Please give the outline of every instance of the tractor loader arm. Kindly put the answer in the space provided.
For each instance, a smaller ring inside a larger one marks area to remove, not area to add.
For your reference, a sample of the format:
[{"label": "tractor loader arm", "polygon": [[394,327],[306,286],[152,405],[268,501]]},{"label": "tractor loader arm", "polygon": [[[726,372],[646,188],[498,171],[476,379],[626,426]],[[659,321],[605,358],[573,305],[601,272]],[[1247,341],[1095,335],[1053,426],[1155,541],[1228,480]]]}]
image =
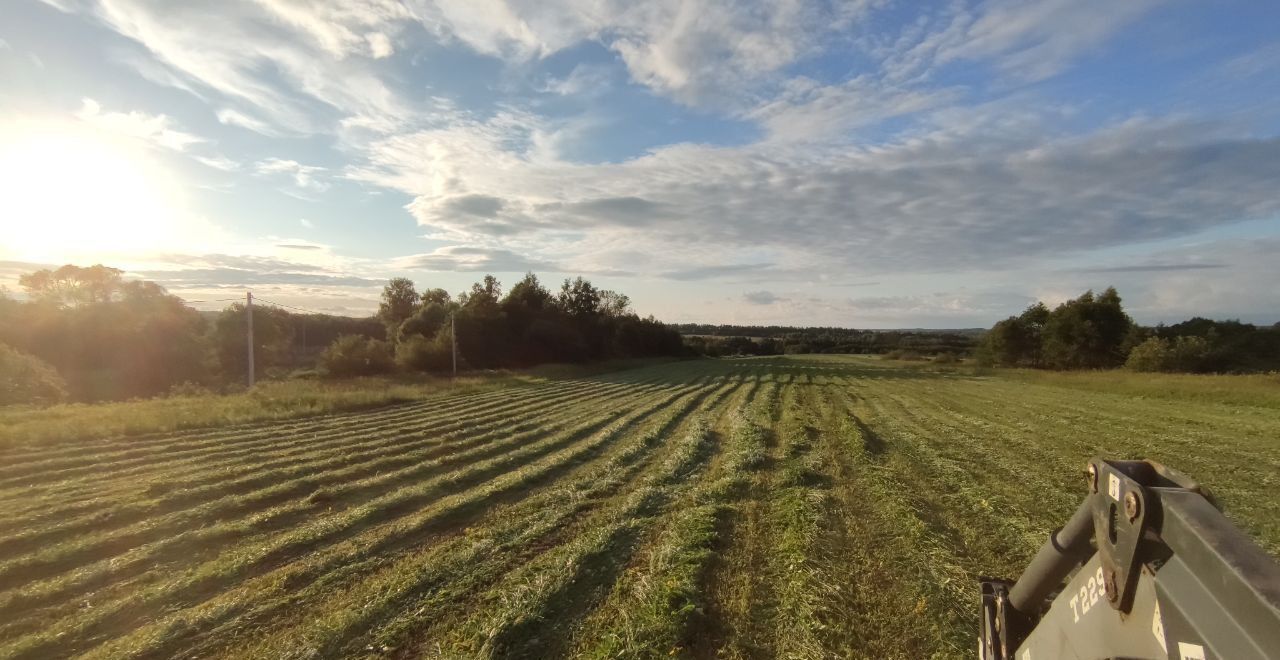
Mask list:
[{"label": "tractor loader arm", "polygon": [[1280,659],[1280,566],[1247,536],[1226,519],[1200,485],[1181,474],[1150,461],[1110,461],[1097,458],[1088,464],[1089,493],[1066,525],[1049,537],[1018,581],[982,579],[979,660],[1033,660],[1125,658],[1192,660]]}]

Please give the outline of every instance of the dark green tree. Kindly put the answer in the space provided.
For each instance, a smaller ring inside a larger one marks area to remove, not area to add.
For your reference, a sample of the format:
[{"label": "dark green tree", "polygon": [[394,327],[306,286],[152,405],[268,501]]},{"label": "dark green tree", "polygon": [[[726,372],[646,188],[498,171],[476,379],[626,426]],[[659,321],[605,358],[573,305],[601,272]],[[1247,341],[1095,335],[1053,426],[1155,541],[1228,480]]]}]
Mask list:
[{"label": "dark green tree", "polygon": [[413,282],[406,278],[392,278],[385,287],[381,295],[382,300],[377,315],[387,328],[386,334],[389,339],[395,337],[400,324],[412,315],[417,307],[420,299]]},{"label": "dark green tree", "polygon": [[1045,363],[1055,369],[1089,369],[1110,368],[1122,365],[1126,358],[1125,347],[1134,321],[1122,309],[1120,298],[1114,287],[1110,287],[1096,298],[1091,290],[1076,299],[1062,304],[1049,315],[1043,331],[1043,350]]}]

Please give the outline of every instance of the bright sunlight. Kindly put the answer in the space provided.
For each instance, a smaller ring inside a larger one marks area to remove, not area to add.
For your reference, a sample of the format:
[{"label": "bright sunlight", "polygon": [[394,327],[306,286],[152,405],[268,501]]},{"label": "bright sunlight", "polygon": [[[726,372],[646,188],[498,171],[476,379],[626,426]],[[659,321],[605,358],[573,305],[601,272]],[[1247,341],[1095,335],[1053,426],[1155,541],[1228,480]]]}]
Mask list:
[{"label": "bright sunlight", "polygon": [[171,178],[152,164],[144,154],[71,125],[20,126],[0,136],[0,181],[5,181],[7,192],[0,196],[0,218],[5,226],[4,252],[26,260],[65,259],[68,254],[130,253],[172,244],[183,235],[183,224]]}]

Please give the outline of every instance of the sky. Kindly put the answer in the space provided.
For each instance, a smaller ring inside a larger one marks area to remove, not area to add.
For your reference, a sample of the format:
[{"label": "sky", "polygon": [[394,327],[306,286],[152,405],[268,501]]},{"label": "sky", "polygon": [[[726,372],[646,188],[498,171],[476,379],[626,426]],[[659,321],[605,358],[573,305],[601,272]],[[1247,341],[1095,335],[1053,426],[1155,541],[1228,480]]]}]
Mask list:
[{"label": "sky", "polygon": [[629,295],[637,312],[671,322],[947,328],[988,326],[1038,300],[1054,303],[1114,284],[1139,323],[1174,322],[1196,315],[1264,323],[1280,322],[1280,4],[1250,0],[721,1],[543,0],[5,0],[0,14],[0,281],[17,297],[16,275],[44,265],[104,263],[157,282],[201,308],[214,309],[245,293],[310,310],[351,315],[370,314],[388,277],[458,292],[490,272],[509,285],[531,270],[552,287],[575,274]]}]

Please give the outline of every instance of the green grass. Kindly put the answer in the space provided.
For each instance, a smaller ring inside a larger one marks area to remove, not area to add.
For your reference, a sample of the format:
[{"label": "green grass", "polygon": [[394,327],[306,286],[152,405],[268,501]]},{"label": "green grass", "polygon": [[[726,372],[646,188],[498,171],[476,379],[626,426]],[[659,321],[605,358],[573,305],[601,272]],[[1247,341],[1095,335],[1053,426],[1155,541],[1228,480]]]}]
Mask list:
[{"label": "green grass", "polygon": [[457,379],[428,376],[369,377],[338,380],[299,379],[261,382],[248,392],[221,395],[174,396],[110,403],[79,404],[73,403],[42,407],[18,406],[0,407],[0,446],[43,445],[82,439],[169,432],[180,430],[292,419],[338,412],[354,411],[438,397],[469,394],[564,379],[578,378],[660,363],[664,360],[620,360],[582,365],[549,364],[525,370],[505,370],[465,374]]},{"label": "green grass", "polygon": [[[1280,397],[1274,376],[1174,376],[1105,372],[1058,374],[837,356],[676,361],[608,372],[575,367],[492,375],[446,390],[437,382],[274,383],[256,394],[0,412],[0,419],[25,418],[21,439],[0,447],[0,657],[241,657],[962,658],[973,654],[978,575],[1016,576],[1049,532],[1064,521],[1083,494],[1079,469],[1093,455],[1152,458],[1184,471],[1211,487],[1231,518],[1273,555],[1280,554],[1280,502],[1273,496],[1280,465]],[[202,406],[200,423],[170,417]]]}]

